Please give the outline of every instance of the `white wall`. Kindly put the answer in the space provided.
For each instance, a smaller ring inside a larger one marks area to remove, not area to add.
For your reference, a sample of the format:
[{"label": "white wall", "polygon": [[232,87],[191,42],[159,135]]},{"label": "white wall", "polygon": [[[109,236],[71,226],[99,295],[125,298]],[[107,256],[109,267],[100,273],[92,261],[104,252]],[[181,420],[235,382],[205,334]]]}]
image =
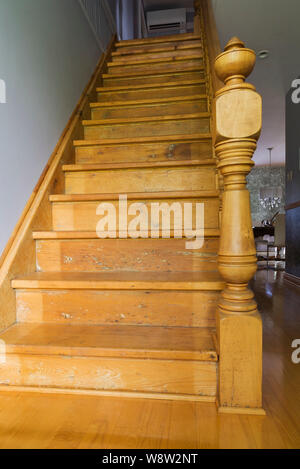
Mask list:
[{"label": "white wall", "polygon": [[77,0],[0,0],[0,78],[6,82],[7,104],[0,104],[0,252],[2,251],[28,199],[74,108],[96,65],[101,53],[89,25]]},{"label": "white wall", "polygon": [[300,8],[300,0],[290,0],[286,1],[278,0],[215,0],[213,2],[217,26],[222,48],[231,37],[235,35],[244,41],[247,46],[258,52],[265,49],[271,51],[268,59],[262,60],[258,59],[254,71],[248,81],[254,84],[263,98],[263,131],[253,160],[259,165],[267,165],[269,160],[268,147],[274,147],[272,155],[272,162],[277,165],[283,165],[285,161],[285,97],[291,85],[292,80],[298,77],[300,72],[300,56],[299,52],[300,32],[299,26]]}]

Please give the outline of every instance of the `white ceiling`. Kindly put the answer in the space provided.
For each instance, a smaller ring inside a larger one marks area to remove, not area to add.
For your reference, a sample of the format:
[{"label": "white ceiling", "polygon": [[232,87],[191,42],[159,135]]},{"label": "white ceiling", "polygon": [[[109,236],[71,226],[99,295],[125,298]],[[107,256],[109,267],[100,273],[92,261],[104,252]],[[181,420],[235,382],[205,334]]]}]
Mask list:
[{"label": "white ceiling", "polygon": [[267,147],[274,147],[273,156],[273,164],[284,164],[285,160],[285,96],[291,85],[292,80],[300,76],[300,0],[212,0],[222,48],[232,35],[238,35],[248,46],[257,52],[263,49],[267,49],[271,52],[269,58],[265,60],[258,59],[255,70],[249,79],[263,96],[263,131],[254,160],[259,165],[267,164],[268,160]]}]

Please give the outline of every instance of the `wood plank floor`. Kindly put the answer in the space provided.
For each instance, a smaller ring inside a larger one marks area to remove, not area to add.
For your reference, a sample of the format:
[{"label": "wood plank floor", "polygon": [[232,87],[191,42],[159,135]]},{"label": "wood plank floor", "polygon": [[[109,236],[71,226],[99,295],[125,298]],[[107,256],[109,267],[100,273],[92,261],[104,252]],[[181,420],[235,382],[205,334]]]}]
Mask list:
[{"label": "wood plank floor", "polygon": [[278,280],[274,280],[274,272],[259,271],[254,282],[254,287],[264,322],[264,406],[268,417],[218,415],[213,404],[96,397],[52,394],[0,393],[0,448],[47,448],[138,449],[253,448],[300,448],[300,365],[294,365],[291,361],[292,348],[291,344],[294,339],[300,339],[300,290],[283,284],[281,274],[277,274]]}]

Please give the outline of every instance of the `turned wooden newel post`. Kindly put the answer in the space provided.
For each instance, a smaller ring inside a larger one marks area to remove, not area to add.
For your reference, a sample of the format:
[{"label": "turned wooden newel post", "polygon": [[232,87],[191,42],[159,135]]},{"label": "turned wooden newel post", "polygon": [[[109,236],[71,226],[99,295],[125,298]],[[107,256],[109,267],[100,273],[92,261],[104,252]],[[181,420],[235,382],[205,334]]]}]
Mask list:
[{"label": "turned wooden newel post", "polygon": [[224,52],[216,58],[215,69],[218,76],[226,85],[215,94],[215,148],[218,161],[218,168],[223,178],[224,184],[221,233],[219,256],[219,270],[227,285],[219,302],[217,323],[220,352],[219,387],[219,412],[233,411],[262,413],[262,323],[252,291],[248,287],[248,283],[255,274],[257,267],[257,260],[251,219],[250,198],[246,183],[246,177],[254,164],[252,158],[261,129],[262,101],[254,86],[245,82],[246,77],[252,72],[256,59],[254,51],[245,48],[244,44],[237,38],[233,38],[227,45]]},{"label": "turned wooden newel post", "polygon": [[200,35],[201,31],[201,6],[202,0],[195,0],[194,3],[195,14],[194,21],[194,34],[199,35]]}]

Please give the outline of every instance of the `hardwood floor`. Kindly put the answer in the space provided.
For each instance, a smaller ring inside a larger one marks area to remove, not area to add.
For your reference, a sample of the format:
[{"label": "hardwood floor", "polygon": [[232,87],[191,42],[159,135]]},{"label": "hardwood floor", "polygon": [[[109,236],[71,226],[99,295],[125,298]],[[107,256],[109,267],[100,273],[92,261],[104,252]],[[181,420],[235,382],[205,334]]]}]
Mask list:
[{"label": "hardwood floor", "polygon": [[300,339],[300,289],[283,284],[281,273],[259,271],[253,284],[264,323],[264,406],[268,417],[225,415],[218,415],[214,404],[147,400],[52,394],[9,393],[5,392],[0,393],[0,448],[88,448],[97,449],[130,448],[165,449],[242,448],[300,448],[300,365],[294,365],[291,360],[292,349],[291,344],[294,339]]}]

